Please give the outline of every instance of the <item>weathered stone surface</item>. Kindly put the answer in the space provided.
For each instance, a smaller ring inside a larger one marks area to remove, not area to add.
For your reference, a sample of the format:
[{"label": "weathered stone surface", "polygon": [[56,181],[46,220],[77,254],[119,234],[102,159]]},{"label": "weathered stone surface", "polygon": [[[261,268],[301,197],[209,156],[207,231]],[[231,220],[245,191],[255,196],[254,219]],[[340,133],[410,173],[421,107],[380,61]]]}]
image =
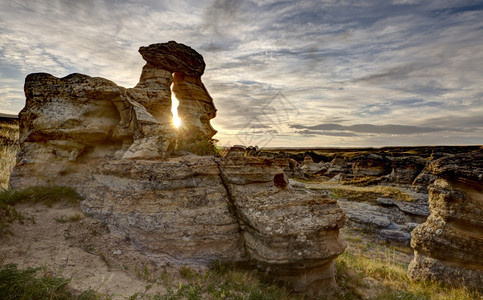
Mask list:
[{"label": "weathered stone surface", "polygon": [[301,178],[305,177],[305,176],[300,166],[299,166],[298,162],[293,159],[289,158],[275,158],[275,162],[277,166],[281,167],[286,175],[293,178]]},{"label": "weathered stone surface", "polygon": [[[143,69],[139,83],[133,88],[127,89],[118,86],[109,80],[78,74],[73,74],[61,79],[45,73],[30,74],[25,81],[26,106],[22,111],[22,129],[29,132],[23,135],[27,144],[23,149],[30,153],[22,156],[31,158],[39,156],[47,157],[54,152],[69,156],[72,161],[82,154],[90,157],[101,156],[112,156],[128,158],[145,158],[154,159],[168,156],[175,147],[176,142],[189,141],[193,138],[211,139],[216,132],[208,122],[217,115],[213,101],[200,79],[205,66],[201,55],[185,45],[170,42],[141,47],[140,51],[147,62]],[[175,75],[173,89],[180,102],[178,109],[183,125],[177,132],[173,125],[171,109],[171,92],[170,87],[173,82],[173,71]],[[49,151],[33,154],[37,148],[37,144],[48,140]]]},{"label": "weathered stone surface", "polygon": [[204,73],[205,65],[203,57],[196,51],[190,47],[170,40],[168,43],[164,43],[152,44],[146,47],[140,47],[139,51],[143,58],[148,64],[156,67],[156,68],[165,70],[171,73],[180,72],[190,76],[200,77]]},{"label": "weathered stone surface", "polygon": [[334,176],[340,174],[351,174],[352,172],[352,164],[341,157],[336,157],[331,161],[325,174],[327,176]]},{"label": "weathered stone surface", "polygon": [[429,186],[431,215],[426,222],[415,229],[412,234],[411,246],[415,249],[415,257],[409,266],[408,275],[413,279],[426,279],[437,280],[456,285],[462,285],[482,291],[483,283],[483,163],[483,154],[481,153],[463,154],[442,158],[435,161],[429,166],[429,171],[438,178]]},{"label": "weathered stone surface", "polygon": [[[261,269],[267,276],[287,281],[296,291],[318,296],[331,290],[334,285],[334,259],[344,251],[345,245],[339,238],[339,228],[343,225],[345,215],[333,199],[311,192],[298,192],[290,187],[287,176],[273,158],[247,156],[246,148],[225,157],[199,156],[178,151],[176,158],[169,155],[177,139],[185,142],[198,135],[210,139],[215,132],[208,123],[216,112],[211,98],[200,80],[205,65],[191,48],[171,42],[167,44],[156,44],[140,50],[147,62],[137,86],[130,89],[120,87],[108,80],[75,74],[60,79],[47,74],[32,74],[27,77],[25,86],[26,104],[20,115],[20,132],[21,148],[10,181],[10,187],[14,189],[37,185],[59,185],[72,187],[83,196],[82,209],[108,225],[112,232],[124,236],[160,266],[168,263],[180,265],[207,265],[214,261],[243,263]],[[175,132],[170,113],[170,85],[173,80],[175,93],[180,101],[179,111],[186,127]]]},{"label": "weathered stone surface", "polygon": [[[150,112],[155,111],[154,115],[164,118],[171,114],[171,99],[166,100],[166,95],[171,96],[169,88],[173,81],[173,92],[179,101],[178,114],[182,121],[181,126],[178,130],[178,144],[195,139],[210,139],[218,132],[211,127],[210,120],[216,116],[216,109],[212,99],[201,80],[205,67],[203,57],[193,49],[185,45],[171,41],[167,43],[153,44],[146,47],[141,47],[139,51],[147,63],[143,68],[140,82],[135,88],[150,88],[149,103],[142,103]],[[174,74],[174,78],[170,75]]]},{"label": "weathered stone surface", "polygon": [[130,97],[124,88],[118,86],[108,80],[80,74],[72,74],[60,79],[46,73],[36,73],[27,76],[25,84],[26,105],[20,114],[21,141],[22,145],[21,160],[32,163],[36,160],[42,161],[55,160],[67,158],[71,161],[75,161],[80,157],[104,157],[108,156],[158,158],[163,156],[169,148],[172,142],[172,126],[168,126],[166,122],[156,120],[145,108]]},{"label": "weathered stone surface", "polygon": [[400,201],[389,198],[377,198],[376,201],[377,204],[388,207],[394,206],[398,207],[401,212],[412,215],[423,216],[427,217],[430,214],[428,205],[426,201],[422,201],[408,202]]},{"label": "weathered stone surface", "polygon": [[[141,250],[148,254],[159,266],[167,263],[201,265],[207,265],[213,261],[246,263],[262,270],[267,276],[287,281],[296,291],[319,295],[329,292],[334,286],[334,259],[344,251],[345,245],[339,238],[339,229],[344,221],[344,214],[335,201],[327,197],[295,192],[289,188],[288,179],[272,159],[260,157],[234,157],[220,158],[189,155],[161,160],[93,160],[82,164],[82,173],[73,172],[55,176],[44,177],[25,166],[17,166],[10,182],[13,189],[30,185],[43,185],[54,184],[74,187],[85,199],[82,203],[83,210],[109,225],[112,232],[126,236]],[[72,168],[74,163],[63,161],[64,169]]]},{"label": "weathered stone surface", "polygon": [[216,116],[216,109],[213,103],[213,100],[202,83],[200,77],[189,76],[181,73],[175,73],[173,90],[180,104],[178,108],[179,117],[183,120],[180,129],[180,137],[185,140],[189,140],[195,138],[211,138],[215,135],[217,131],[213,129],[209,121]]},{"label": "weathered stone surface", "polygon": [[329,166],[329,163],[325,163],[321,161],[322,162],[316,163],[314,162],[311,156],[306,155],[303,162],[302,161],[302,165],[300,168],[301,172],[307,177],[312,177],[318,175],[322,175],[326,173]]},{"label": "weathered stone surface", "polygon": [[222,183],[217,160],[213,157],[184,156],[161,161],[129,160],[110,161],[102,163],[93,172],[93,179],[89,185],[84,184],[76,187],[86,199],[82,205],[83,210],[110,225],[114,230],[127,236],[142,249],[165,261],[181,264],[207,264],[214,260],[225,261],[240,261],[244,251],[239,233],[237,220],[229,210],[227,192]]},{"label": "weathered stone surface", "polygon": [[428,191],[427,187],[431,185],[436,179],[436,176],[432,174],[430,170],[429,169],[430,164],[428,164],[414,180],[412,184],[415,190],[421,192],[428,193]]},{"label": "weathered stone surface", "polygon": [[381,176],[386,174],[390,172],[391,168],[391,162],[383,157],[379,155],[375,154],[370,154],[366,155],[361,155],[357,157],[354,161],[352,165],[353,171],[354,176],[361,176],[359,177],[368,176]]},{"label": "weathered stone surface", "polygon": [[288,188],[288,179],[279,167],[275,167],[272,159],[253,157],[246,158],[232,157],[221,162],[220,169],[237,214],[248,255],[256,262],[257,266],[270,276],[288,281],[296,291],[301,292],[308,289],[311,295],[318,296],[326,293],[336,284],[333,277],[334,269],[333,259],[344,251],[345,245],[339,238],[339,229],[344,223],[344,214],[333,199],[325,196],[315,197],[309,194],[298,194]]},{"label": "weathered stone surface", "polygon": [[398,157],[393,159],[392,166],[392,172],[388,175],[388,179],[390,182],[404,184],[411,184],[413,181],[421,172],[427,164],[427,160],[421,157],[417,156],[408,156],[404,157]]},{"label": "weathered stone surface", "polygon": [[149,113],[155,118],[160,121],[170,121],[172,116],[171,109],[172,103],[170,87],[173,82],[173,77],[171,72],[161,69],[155,68],[147,64],[143,68],[138,84],[134,88],[128,89],[128,94],[137,102],[144,106]]}]

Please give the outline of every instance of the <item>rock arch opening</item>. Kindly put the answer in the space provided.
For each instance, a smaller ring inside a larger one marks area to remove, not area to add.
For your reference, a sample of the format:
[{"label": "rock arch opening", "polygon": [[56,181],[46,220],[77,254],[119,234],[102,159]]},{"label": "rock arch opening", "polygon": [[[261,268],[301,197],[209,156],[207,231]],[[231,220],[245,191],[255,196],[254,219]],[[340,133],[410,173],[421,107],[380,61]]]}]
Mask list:
[{"label": "rock arch opening", "polygon": [[[178,129],[180,126],[181,128],[182,121],[178,114],[179,100],[177,99],[175,94],[173,90],[174,88],[174,79],[170,86],[171,96],[171,109],[173,120],[172,119],[174,127]],[[173,76],[174,78],[174,74],[173,72]]]}]

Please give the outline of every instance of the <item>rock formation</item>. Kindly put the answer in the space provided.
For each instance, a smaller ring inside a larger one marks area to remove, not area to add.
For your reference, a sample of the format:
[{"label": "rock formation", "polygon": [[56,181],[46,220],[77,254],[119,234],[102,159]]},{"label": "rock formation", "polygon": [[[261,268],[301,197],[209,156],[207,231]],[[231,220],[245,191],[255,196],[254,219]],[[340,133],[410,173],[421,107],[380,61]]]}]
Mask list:
[{"label": "rock formation", "polygon": [[325,173],[326,176],[332,177],[339,174],[344,175],[351,174],[352,172],[352,165],[351,163],[346,161],[343,157],[335,157],[330,163],[326,172]]},{"label": "rock formation", "polygon": [[[216,130],[211,127],[209,120],[216,116],[216,109],[212,99],[201,80],[201,77],[204,72],[205,64],[202,56],[190,47],[172,41],[161,44],[153,44],[147,47],[141,47],[139,51],[148,64],[144,66],[140,84],[135,87],[145,87],[147,84],[141,85],[141,83],[153,78],[158,79],[156,83],[169,92],[169,86],[164,83],[173,81],[164,78],[172,79],[171,75],[174,74],[174,82],[173,91],[180,103],[178,109],[179,116],[183,121],[180,134],[183,140],[206,137],[210,138],[216,134]],[[158,100],[157,94],[150,98],[154,105],[162,105]],[[171,106],[169,106],[169,114]]]},{"label": "rock formation", "polygon": [[435,161],[429,166],[428,171],[437,178],[429,188],[430,197],[429,201],[431,214],[425,223],[417,227],[412,233],[411,245],[414,250],[415,256],[409,267],[408,274],[411,279],[437,280],[456,285],[465,286],[483,291],[483,152],[468,154],[461,154],[442,158]]},{"label": "rock formation", "polygon": [[[207,265],[214,261],[242,263],[258,268],[270,277],[287,281],[296,291],[315,296],[328,292],[334,285],[334,259],[344,251],[345,245],[339,238],[339,229],[344,221],[344,214],[334,200],[314,192],[299,193],[291,188],[283,171],[272,158],[245,156],[246,149],[233,149],[226,157],[200,156],[190,154],[174,156],[170,155],[178,143],[189,143],[194,138],[211,139],[215,132],[208,122],[216,113],[212,100],[200,79],[205,67],[202,56],[185,45],[170,42],[141,47],[140,52],[147,62],[143,69],[140,81],[134,88],[126,89],[104,79],[75,74],[60,79],[48,74],[32,74],[27,76],[25,85],[26,105],[20,114],[21,148],[10,181],[10,188],[22,188],[35,185],[60,185],[72,187],[83,196],[82,209],[108,225],[112,232],[123,235],[160,266],[167,263],[182,265]],[[184,127],[176,131],[172,123],[170,86],[174,79],[173,90],[180,102],[179,111]]]},{"label": "rock formation", "polygon": [[411,184],[413,181],[424,168],[428,162],[424,158],[417,156],[405,156],[403,157],[398,157],[393,159],[392,164],[392,172],[388,176],[389,181],[393,183],[407,184]]},{"label": "rock formation", "polygon": [[391,169],[391,165],[389,160],[384,157],[380,155],[374,154],[370,154],[366,155],[361,155],[355,158],[352,167],[354,176],[358,176],[362,177],[367,176],[381,176],[387,174]]}]

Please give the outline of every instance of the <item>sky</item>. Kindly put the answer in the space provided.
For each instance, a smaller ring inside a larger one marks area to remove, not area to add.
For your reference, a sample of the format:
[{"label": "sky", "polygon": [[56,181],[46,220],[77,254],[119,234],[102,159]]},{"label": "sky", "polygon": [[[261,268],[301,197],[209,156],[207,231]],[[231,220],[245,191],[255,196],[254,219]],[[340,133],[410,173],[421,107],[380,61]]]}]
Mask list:
[{"label": "sky", "polygon": [[24,107],[23,82],[28,73],[45,72],[61,78],[74,72],[107,78],[124,87],[134,87],[138,81],[144,62],[138,52],[138,47],[173,40],[196,49],[204,58],[207,66],[202,79],[218,110],[216,118],[210,122],[218,132],[215,136],[221,146],[240,144],[264,147],[363,147],[437,145],[483,145],[483,1],[450,0],[446,1],[380,0],[339,1],[335,0],[305,1],[192,0],[186,1],[82,0],[1,0],[0,5],[0,113],[17,113]]}]

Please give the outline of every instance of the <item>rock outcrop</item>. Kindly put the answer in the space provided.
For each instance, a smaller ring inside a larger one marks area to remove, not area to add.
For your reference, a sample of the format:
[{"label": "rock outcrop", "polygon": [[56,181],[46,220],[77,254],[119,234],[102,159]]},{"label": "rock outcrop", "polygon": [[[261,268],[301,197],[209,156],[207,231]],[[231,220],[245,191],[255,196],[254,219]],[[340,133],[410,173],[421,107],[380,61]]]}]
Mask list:
[{"label": "rock outcrop", "polygon": [[[209,121],[216,116],[216,109],[212,99],[201,80],[205,67],[205,63],[202,56],[190,47],[171,41],[170,42],[161,44],[153,44],[146,47],[141,47],[139,51],[148,64],[144,66],[140,84],[135,87],[141,87],[141,82],[145,82],[146,79],[157,80],[156,84],[159,85],[169,92],[169,85],[166,86],[166,82],[171,83],[174,79],[173,91],[180,103],[178,109],[179,116],[183,121],[180,130],[180,140],[189,140],[195,138],[211,138],[217,133],[211,126]],[[156,105],[162,105],[157,99],[156,95],[150,99]],[[167,77],[172,80],[166,80]],[[170,75],[174,74],[174,78]]]},{"label": "rock outcrop", "polygon": [[356,157],[352,165],[353,171],[353,175],[357,177],[372,176],[381,176],[387,174],[391,169],[391,164],[389,160],[382,156],[375,154],[369,154],[367,155],[361,155]]},{"label": "rock outcrop", "polygon": [[346,161],[343,157],[335,157],[330,163],[326,172],[325,173],[326,176],[332,177],[339,174],[343,175],[347,175],[352,173],[352,165],[351,163]]},{"label": "rock outcrop", "polygon": [[424,158],[417,156],[405,156],[403,157],[398,157],[393,159],[392,164],[392,169],[391,173],[387,176],[389,181],[393,183],[404,184],[411,184],[414,180],[421,172],[427,164],[427,162]]},{"label": "rock outcrop", "polygon": [[[106,223],[113,233],[123,235],[159,266],[167,263],[181,265],[207,265],[214,261],[240,263],[258,268],[269,277],[287,281],[296,291],[316,296],[329,292],[334,286],[334,259],[344,251],[345,245],[339,238],[339,229],[343,224],[345,215],[334,200],[315,192],[298,192],[290,187],[287,177],[273,158],[247,156],[244,146],[231,150],[226,157],[200,156],[190,154],[174,156],[170,155],[177,142],[188,143],[194,138],[210,139],[215,132],[208,123],[215,115],[214,103],[200,80],[205,67],[202,56],[189,47],[172,42],[141,47],[140,51],[147,62],[143,69],[140,81],[134,88],[126,89],[104,79],[75,74],[60,79],[48,74],[32,74],[26,77],[25,89],[27,104],[20,114],[21,148],[10,181],[10,188],[23,188],[36,185],[59,185],[72,187],[85,199],[80,203],[83,211]],[[172,125],[170,88],[174,79],[173,89],[180,101],[179,111],[185,127],[177,130]]]},{"label": "rock outcrop", "polygon": [[461,154],[442,158],[435,161],[429,166],[428,171],[437,178],[429,188],[430,197],[429,201],[431,214],[425,223],[417,227],[412,233],[411,245],[415,252],[415,256],[409,267],[408,274],[411,279],[436,280],[455,285],[464,286],[483,291],[483,152],[468,154]]}]

